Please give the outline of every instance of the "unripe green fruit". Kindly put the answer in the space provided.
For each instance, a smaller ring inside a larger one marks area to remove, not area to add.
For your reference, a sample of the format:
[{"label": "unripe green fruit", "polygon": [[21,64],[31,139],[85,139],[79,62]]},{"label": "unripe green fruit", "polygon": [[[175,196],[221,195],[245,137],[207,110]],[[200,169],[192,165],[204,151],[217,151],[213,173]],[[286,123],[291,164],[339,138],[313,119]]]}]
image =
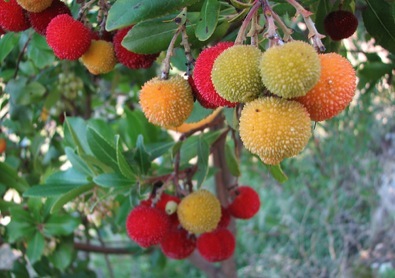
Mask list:
[{"label": "unripe green fruit", "polygon": [[211,74],[212,81],[215,88],[219,95],[225,99],[232,102],[247,102],[257,98],[264,88],[261,79],[259,69],[259,63],[262,53],[258,48],[250,45],[236,45],[227,49],[220,54],[215,61],[213,67]]},{"label": "unripe green fruit", "polygon": [[293,41],[284,45],[272,47],[263,53],[260,65],[261,74],[263,83],[270,92],[284,98],[292,98],[307,95],[305,94],[319,81],[321,69],[319,57],[313,46],[302,41]]}]

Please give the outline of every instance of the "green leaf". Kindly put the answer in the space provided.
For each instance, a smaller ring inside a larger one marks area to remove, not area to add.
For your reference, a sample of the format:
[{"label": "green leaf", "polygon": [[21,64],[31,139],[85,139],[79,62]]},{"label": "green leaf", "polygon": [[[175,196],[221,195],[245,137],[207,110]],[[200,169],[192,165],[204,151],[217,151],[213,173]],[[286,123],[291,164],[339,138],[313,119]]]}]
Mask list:
[{"label": "green leaf", "polygon": [[126,178],[119,174],[115,173],[112,173],[108,174],[101,174],[94,178],[93,181],[98,185],[106,188],[117,187],[124,187],[133,185],[136,181],[131,179]]},{"label": "green leaf", "polygon": [[69,147],[66,147],[65,150],[66,155],[68,159],[72,165],[77,171],[85,174],[88,176],[92,176],[93,174],[93,173],[89,168],[85,162]]},{"label": "green leaf", "polygon": [[280,165],[281,164],[275,165],[269,165],[265,164],[273,178],[275,178],[278,182],[283,183],[287,181],[288,179],[288,178],[283,171]]},{"label": "green leaf", "polygon": [[130,166],[127,162],[122,152],[122,148],[119,135],[116,135],[115,138],[115,144],[117,160],[120,172],[121,172],[123,176],[132,180],[136,180],[137,178],[136,171],[130,167]]},{"label": "green leaf", "polygon": [[7,83],[5,90],[10,96],[12,103],[19,105],[27,105],[41,100],[43,95],[45,94],[46,90],[44,86],[38,82],[34,81],[28,84],[26,78],[20,78],[18,79],[14,79]]},{"label": "green leaf", "polygon": [[19,177],[17,171],[5,163],[4,162],[0,162],[0,183],[8,188],[13,188],[20,192],[23,192],[29,188],[29,186],[27,182],[23,179]]},{"label": "green leaf", "polygon": [[171,149],[172,149],[175,144],[174,140],[173,142],[161,143],[147,144],[146,147],[147,152],[151,153],[150,154],[150,159],[153,160],[163,155],[169,151]]},{"label": "green leaf", "polygon": [[364,9],[362,13],[364,24],[368,33],[376,40],[376,43],[382,46],[391,52],[395,52],[395,19],[391,6],[387,1],[383,0],[365,0],[368,6]]},{"label": "green leaf", "polygon": [[64,194],[61,195],[52,205],[50,212],[54,213],[60,210],[65,204],[74,199],[82,194],[91,190],[96,186],[93,184],[87,184],[89,185],[85,185],[74,188]]},{"label": "green leaf", "polygon": [[43,231],[46,236],[62,236],[72,234],[76,228],[77,228],[80,223],[80,220],[70,215],[52,215],[44,224]]},{"label": "green leaf", "polygon": [[109,12],[106,24],[106,30],[111,31],[135,24],[139,22],[144,20],[161,16],[172,12],[182,8],[191,5],[198,0],[174,0],[170,1],[156,0],[145,1],[141,0],[119,0],[114,3]]},{"label": "green leaf", "polygon": [[18,46],[18,42],[20,37],[20,34],[18,33],[10,32],[6,34],[0,39],[0,65],[4,60],[11,52],[14,48]]},{"label": "green leaf", "polygon": [[217,26],[220,8],[220,4],[218,0],[205,0],[200,13],[200,18],[195,30],[195,34],[197,38],[201,41],[205,41],[209,39],[214,32]]},{"label": "green leaf", "polygon": [[32,235],[36,230],[36,226],[33,224],[25,222],[19,222],[13,221],[11,218],[11,222],[5,227],[7,228],[8,240],[10,243],[14,243],[20,239],[25,237],[26,239],[27,235]]},{"label": "green leaf", "polygon": [[[172,20],[176,15],[176,14],[162,18],[149,20],[139,23],[132,28],[125,37],[122,42],[122,45],[129,50],[136,53],[149,54],[154,54],[166,50],[172,38],[179,26]],[[198,41],[195,36],[195,31],[196,25],[199,19],[199,13],[188,13],[188,20],[186,24],[186,29],[189,40],[189,42],[195,46]],[[179,45],[181,39],[180,35],[176,41],[176,45]]]},{"label": "green leaf", "polygon": [[198,122],[203,119],[210,115],[214,111],[211,109],[207,109],[200,105],[201,104],[197,101],[195,101],[193,109],[191,114],[185,122],[188,123],[193,123]]},{"label": "green leaf", "polygon": [[197,164],[197,170],[195,174],[195,175],[197,182],[197,188],[201,188],[200,187],[205,180],[207,176],[209,168],[208,165],[208,161],[210,153],[210,147],[206,140],[204,139],[202,135],[201,135],[197,143],[197,155],[198,159]]},{"label": "green leaf", "polygon": [[34,219],[33,217],[28,210],[25,210],[21,207],[15,207],[10,209],[11,216],[12,222],[13,222],[25,223],[34,224]]},{"label": "green leaf", "polygon": [[27,242],[27,247],[26,254],[31,264],[33,264],[38,261],[41,257],[43,253],[45,245],[45,240],[42,234],[38,231],[37,230],[32,239]]},{"label": "green leaf", "polygon": [[86,124],[84,120],[80,118],[66,117],[63,125],[64,131],[64,139],[65,145],[71,147],[73,150],[76,145],[77,150],[80,155],[84,153],[92,154],[87,139],[87,129]]},{"label": "green leaf", "polygon": [[227,123],[232,129],[237,130],[238,128],[238,121],[236,112],[236,108],[223,108],[223,110],[222,111],[225,117],[225,119]]},{"label": "green leaf", "polygon": [[97,131],[90,127],[88,127],[87,132],[87,138],[89,146],[95,156],[100,160],[109,166],[114,170],[118,170],[118,166],[116,152],[114,146],[108,141]]},{"label": "green leaf", "polygon": [[55,55],[54,57],[53,51],[48,45],[46,42],[45,37],[42,36],[36,33],[34,33],[30,42],[28,45],[27,50],[27,55],[39,69],[42,69],[48,66],[51,66],[55,60]]},{"label": "green leaf", "polygon": [[229,142],[227,142],[225,146],[225,157],[227,166],[230,172],[233,176],[238,177],[241,175],[240,171],[239,162],[235,154],[235,149],[231,146]]},{"label": "green leaf", "polygon": [[64,271],[71,263],[75,254],[74,244],[73,239],[71,236],[70,238],[66,240],[62,240],[57,246],[55,251],[48,258],[55,267],[62,271]]},{"label": "green leaf", "polygon": [[144,137],[140,135],[137,140],[136,147],[136,151],[134,157],[134,159],[137,163],[142,174],[147,174],[148,171],[151,166],[150,155],[147,151],[144,144]]}]

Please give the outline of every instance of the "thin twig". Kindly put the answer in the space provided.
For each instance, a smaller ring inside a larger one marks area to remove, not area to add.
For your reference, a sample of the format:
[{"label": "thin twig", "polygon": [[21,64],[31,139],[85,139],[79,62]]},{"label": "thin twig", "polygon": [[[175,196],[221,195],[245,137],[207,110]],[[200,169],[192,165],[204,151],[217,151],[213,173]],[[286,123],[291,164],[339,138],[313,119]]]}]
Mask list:
[{"label": "thin twig", "polygon": [[[108,270],[109,274],[110,277],[113,278],[115,277],[113,269],[111,263],[109,259],[108,254],[104,254],[104,256]],[[103,247],[105,247],[105,244],[100,233],[99,229],[96,228],[96,230],[100,244]]]},{"label": "thin twig", "polygon": [[256,0],[256,1],[250,10],[243,22],[239,30],[237,37],[235,41],[235,45],[242,44],[246,37],[245,33],[253,18],[256,14],[259,8],[260,8],[260,4],[259,0]]},{"label": "thin twig", "polygon": [[19,53],[16,65],[15,72],[13,77],[14,79],[16,78],[19,71],[19,65],[21,62],[23,56],[32,38],[33,34],[32,32],[27,39],[20,53]]}]

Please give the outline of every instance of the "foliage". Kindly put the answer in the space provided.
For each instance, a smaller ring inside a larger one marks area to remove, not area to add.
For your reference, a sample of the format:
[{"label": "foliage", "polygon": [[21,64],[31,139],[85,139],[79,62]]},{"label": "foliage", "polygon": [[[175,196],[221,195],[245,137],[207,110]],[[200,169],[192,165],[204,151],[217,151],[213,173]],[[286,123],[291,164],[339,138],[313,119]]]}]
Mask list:
[{"label": "foliage", "polygon": [[[81,276],[94,277],[102,272],[116,277],[130,275],[132,265],[135,276],[144,277],[149,270],[153,277],[202,277],[201,272],[187,263],[167,260],[157,248],[141,249],[127,238],[124,223],[129,211],[155,189],[155,182],[162,181],[176,172],[185,174],[181,184],[216,189],[215,176],[220,170],[211,161],[212,153],[223,139],[225,164],[234,180],[258,188],[263,205],[259,214],[251,222],[238,222],[238,243],[236,261],[239,275],[245,277],[284,277],[294,272],[296,277],[337,276],[341,273],[340,265],[356,254],[356,248],[368,248],[369,239],[366,233],[372,212],[378,201],[376,192],[380,171],[377,155],[383,135],[394,128],[393,123],[386,124],[387,112],[395,104],[393,95],[395,54],[395,2],[382,0],[298,1],[313,14],[318,33],[324,33],[323,20],[328,13],[338,8],[340,1],[344,10],[355,11],[360,23],[356,35],[343,42],[335,42],[326,37],[323,42],[327,50],[341,53],[352,61],[358,75],[358,93],[353,104],[340,116],[315,126],[314,137],[302,155],[275,166],[264,165],[255,157],[241,149],[237,140],[237,109],[223,108],[224,123],[201,132],[181,135],[150,124],[138,106],[138,93],[144,82],[161,73],[160,63],[179,25],[174,18],[183,20],[195,59],[203,48],[222,40],[235,40],[241,25],[251,7],[247,1],[189,0],[160,1],[112,0],[105,24],[97,20],[103,1],[92,1],[91,6],[81,5],[74,1],[67,1],[76,19],[81,12],[97,32],[104,26],[108,32],[134,24],[122,43],[130,51],[146,54],[162,53],[151,69],[132,70],[118,64],[113,72],[99,76],[92,76],[79,61],[60,61],[54,55],[46,40],[31,29],[18,33],[9,32],[0,36],[0,137],[7,140],[6,152],[0,156],[0,244],[6,243],[22,254],[5,275],[26,275],[33,272],[38,276]],[[269,1],[274,10],[294,32],[293,38],[307,40],[307,31],[300,18],[295,19],[295,10],[286,0]],[[180,38],[176,39],[174,55],[171,59],[173,74],[190,71]],[[188,122],[197,122],[211,112],[197,104]],[[117,255],[80,255],[81,251],[109,251],[109,244]],[[269,40],[265,37],[259,44],[265,49]],[[110,264],[126,266],[111,270]],[[348,242],[347,236],[355,237],[355,242]],[[287,35],[280,29],[280,36]]]}]

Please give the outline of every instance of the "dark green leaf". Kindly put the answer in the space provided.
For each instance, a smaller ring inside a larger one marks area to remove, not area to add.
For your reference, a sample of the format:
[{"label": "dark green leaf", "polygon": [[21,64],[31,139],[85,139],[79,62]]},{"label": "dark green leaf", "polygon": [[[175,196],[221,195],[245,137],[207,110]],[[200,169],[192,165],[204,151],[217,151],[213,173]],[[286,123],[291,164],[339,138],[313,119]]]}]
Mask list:
[{"label": "dark green leaf", "polygon": [[[128,33],[123,40],[122,45],[129,50],[137,53],[148,54],[154,54],[166,50],[172,38],[179,26],[172,20],[177,15],[173,15],[163,18],[155,19],[144,21],[134,26]],[[196,25],[199,19],[199,13],[188,13],[188,20],[186,24],[186,28],[190,43],[194,45],[198,41],[195,36],[195,31]],[[179,45],[181,38],[179,35],[175,45]]]},{"label": "dark green leaf", "polygon": [[130,166],[127,162],[122,152],[122,148],[119,135],[116,135],[115,140],[115,144],[117,160],[119,168],[119,169],[123,176],[130,179],[135,181],[136,179],[136,171],[132,168]]},{"label": "dark green leaf", "polygon": [[38,261],[41,257],[43,253],[45,245],[45,240],[42,234],[38,231],[37,230],[32,239],[30,239],[27,243],[27,247],[26,254],[31,264],[33,264]]},{"label": "dark green leaf", "polygon": [[22,238],[24,238],[28,236],[28,235],[32,235],[36,230],[36,226],[33,224],[26,222],[18,222],[11,220],[11,222],[7,225],[7,229],[8,239],[10,243],[13,243]]},{"label": "dark green leaf", "polygon": [[20,35],[19,33],[10,32],[10,33],[5,34],[0,40],[0,66],[4,60],[11,52],[14,48],[18,46],[18,43]]},{"label": "dark green leaf", "polygon": [[213,113],[213,110],[211,109],[207,109],[201,106],[199,102],[197,100],[194,104],[194,106],[191,114],[185,122],[188,123],[194,123],[199,121],[205,118],[212,113]]},{"label": "dark green leaf", "polygon": [[147,174],[148,171],[151,166],[150,155],[147,151],[144,144],[144,137],[140,135],[137,140],[136,147],[136,152],[134,158],[134,159],[139,167],[142,174]]},{"label": "dark green leaf", "polygon": [[55,267],[62,271],[64,271],[71,263],[75,254],[75,252],[73,238],[71,238],[67,240],[62,240],[57,246],[55,251],[49,257],[49,259]]},{"label": "dark green leaf", "polygon": [[0,183],[8,188],[13,188],[20,192],[23,192],[29,188],[29,186],[27,182],[23,179],[19,177],[17,171],[5,163],[4,162],[0,162]]},{"label": "dark green leaf", "polygon": [[225,157],[227,166],[230,172],[233,176],[238,177],[241,175],[240,171],[239,162],[237,158],[236,159],[235,151],[234,147],[231,146],[229,142],[227,142],[225,146]]},{"label": "dark green leaf", "polygon": [[266,165],[266,166],[271,174],[278,182],[283,183],[287,181],[288,179],[288,178],[283,171],[280,165],[280,164],[276,165]]},{"label": "dark green leaf", "polygon": [[222,111],[225,117],[225,119],[227,123],[232,129],[237,130],[238,128],[238,121],[236,113],[236,109],[234,108],[224,108]]},{"label": "dark green leaf", "polygon": [[197,170],[195,175],[197,182],[197,187],[200,188],[200,187],[205,180],[207,176],[209,168],[208,165],[208,161],[210,153],[210,147],[206,140],[201,136],[200,136],[197,143],[197,155],[198,159],[197,164]]},{"label": "dark green leaf", "polygon": [[74,199],[82,194],[91,190],[96,186],[93,184],[87,184],[89,185],[85,185],[74,188],[67,192],[63,194],[57,199],[53,202],[50,213],[54,213],[60,210],[65,204]]},{"label": "dark green leaf", "polygon": [[130,186],[136,182],[136,180],[134,180],[126,178],[119,174],[115,173],[112,173],[108,174],[102,174],[94,178],[94,182],[98,185],[106,188],[115,187]]},{"label": "dark green leaf", "polygon": [[52,215],[44,224],[44,226],[43,231],[45,235],[50,236],[59,236],[68,235],[74,232],[74,231],[78,226],[80,224],[80,220],[70,215]]},{"label": "dark green leaf", "polygon": [[85,174],[88,176],[92,176],[93,173],[92,172],[84,161],[69,147],[67,147],[65,148],[65,152],[66,154],[68,159],[72,165],[77,171]]},{"label": "dark green leaf", "polygon": [[209,39],[214,32],[218,22],[219,12],[220,8],[220,4],[218,0],[205,0],[201,10],[200,15],[199,21],[196,27],[195,32],[196,37],[201,41],[205,41]]},{"label": "dark green leaf", "polygon": [[83,119],[79,118],[66,117],[63,128],[64,128],[64,139],[66,146],[70,146],[73,150],[76,146],[79,154],[85,153],[92,154],[87,139],[87,129],[85,121]]},{"label": "dark green leaf", "polygon": [[172,12],[182,8],[191,5],[198,0],[174,0],[170,1],[154,0],[147,1],[139,0],[117,0],[111,8],[109,12],[108,17],[106,24],[106,30],[110,31],[132,25],[147,19],[158,17]]},{"label": "dark green leaf", "polygon": [[54,57],[53,51],[48,45],[46,42],[45,37],[42,36],[36,33],[34,33],[30,42],[28,45],[27,50],[27,55],[39,69],[41,69],[48,66],[51,66],[55,60],[55,55]]},{"label": "dark green leaf", "polygon": [[169,142],[165,143],[161,143],[147,144],[146,147],[147,152],[151,153],[150,154],[150,159],[153,160],[156,158],[161,156],[169,152],[170,148],[171,150],[175,144],[175,142]]},{"label": "dark green leaf", "polygon": [[395,19],[391,6],[387,1],[383,0],[366,0],[367,6],[362,13],[363,18],[365,27],[368,32],[376,41],[376,43],[382,46],[391,52],[395,52]]}]

